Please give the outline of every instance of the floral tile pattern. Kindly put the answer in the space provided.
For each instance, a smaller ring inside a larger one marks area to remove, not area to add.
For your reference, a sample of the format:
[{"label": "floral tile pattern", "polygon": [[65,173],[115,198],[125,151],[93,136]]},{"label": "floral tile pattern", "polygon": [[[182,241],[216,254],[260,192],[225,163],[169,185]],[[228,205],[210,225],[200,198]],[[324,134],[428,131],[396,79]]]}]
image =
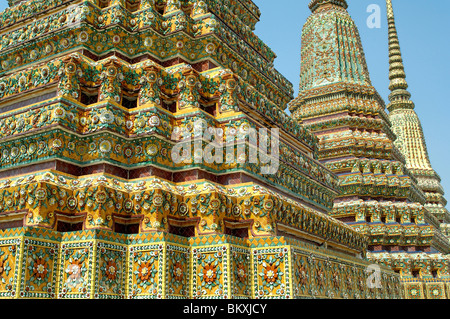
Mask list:
[{"label": "floral tile pattern", "polygon": [[0,298],[16,298],[16,286],[18,281],[19,263],[21,252],[21,239],[2,239],[0,242]]},{"label": "floral tile pattern", "polygon": [[409,299],[425,299],[424,291],[422,283],[406,283],[404,284],[405,290],[405,294],[408,300]]},{"label": "floral tile pattern", "polygon": [[427,283],[425,284],[426,290],[426,295],[427,299],[446,299],[445,287],[444,283]]},{"label": "floral tile pattern", "polygon": [[94,250],[94,244],[92,240],[88,242],[63,243],[61,246],[61,262],[59,280],[59,293],[58,298],[74,298],[79,299],[92,297],[92,285]]},{"label": "floral tile pattern", "polygon": [[124,298],[125,294],[126,259],[126,246],[121,246],[103,242],[97,242],[96,259],[97,263],[96,270],[96,285],[94,298]]},{"label": "floral tile pattern", "polygon": [[279,247],[281,248],[269,249],[256,249],[252,251],[253,265],[253,270],[254,274],[253,279],[253,283],[255,291],[255,295],[259,298],[290,298],[290,285],[291,275],[290,277],[289,263],[290,253],[288,247]]},{"label": "floral tile pattern", "polygon": [[164,277],[163,278],[164,256],[164,244],[157,244],[153,245],[133,246],[129,248],[129,257],[128,290],[128,298],[137,299],[155,298],[159,299],[163,297],[163,289],[162,289]]},{"label": "floral tile pattern", "polygon": [[20,292],[20,297],[27,298],[55,298],[56,294],[57,268],[58,267],[57,258],[60,244],[56,243],[39,241],[26,238],[24,241],[24,252],[22,262],[22,274],[21,278],[22,286]]},{"label": "floral tile pattern", "polygon": [[251,295],[251,276],[252,278],[250,263],[250,251],[246,249],[240,247],[232,246],[231,250],[232,274],[231,290],[231,294],[233,298],[249,298]]},{"label": "floral tile pattern", "polygon": [[[365,257],[368,244],[380,244],[386,231],[392,244],[418,239],[423,246],[433,241],[433,227],[425,223],[425,207],[413,204],[421,198],[394,150],[390,124],[370,80],[356,26],[346,12],[346,0],[312,0],[310,6],[314,12],[303,34],[312,57],[302,64],[301,89],[308,92],[293,101],[293,85],[273,67],[276,55],[253,31],[262,13],[252,0],[117,0],[111,1],[85,0],[66,7],[65,0],[9,0],[10,7],[0,13],[0,144],[0,228],[0,240],[0,298],[90,299],[237,298],[395,298],[402,295],[400,277],[387,267],[403,262],[380,260],[382,288],[368,289],[366,268],[373,262]],[[203,155],[209,160],[214,156],[202,150],[211,145],[203,138],[200,151],[192,145],[177,154],[171,154],[184,135],[197,138],[199,130],[218,131],[217,142],[225,141],[228,136],[245,144],[249,132],[270,126],[280,129],[278,157],[279,168],[276,174],[263,174],[260,169],[268,154],[260,156],[257,163],[246,163],[242,154],[233,162],[238,146],[234,146],[224,161],[198,161]],[[377,202],[334,205],[335,198],[342,195],[400,199],[379,208]],[[409,286],[406,296],[445,296],[444,286]],[[416,265],[438,273],[446,283],[450,280],[444,257],[429,264],[416,260]],[[394,222],[397,214],[403,222],[415,218],[414,226],[380,226],[382,218]],[[310,247],[311,238],[328,242],[322,247]],[[340,216],[358,223],[350,225],[332,217]],[[321,121],[301,121],[302,116],[311,119],[322,115]],[[313,133],[318,130],[325,133],[320,139]],[[177,162],[186,153],[191,154],[185,161]],[[329,59],[334,51],[341,59]],[[285,112],[290,102],[292,113]]]},{"label": "floral tile pattern", "polygon": [[229,275],[228,270],[228,261],[229,247],[225,245],[223,246],[217,246],[201,248],[194,247],[192,250],[193,278],[193,289],[192,294],[194,298],[227,298],[228,294]]},{"label": "floral tile pattern", "polygon": [[190,252],[188,247],[177,246],[173,245],[167,245],[166,254],[166,289],[168,298],[185,298],[189,297],[190,274]]},{"label": "floral tile pattern", "polygon": [[[44,229],[37,229],[20,235],[16,234],[10,239],[3,239],[0,243],[0,298],[91,299],[123,299],[200,298],[204,299],[247,298],[393,298],[401,296],[399,277],[382,267],[382,289],[367,290],[367,264],[357,259],[352,261],[328,256],[297,244],[288,244],[277,237],[268,237],[260,242],[261,247],[244,240],[233,240],[227,236],[202,236],[185,240],[172,235],[166,237],[162,233],[121,236],[109,231],[77,231],[61,236],[58,232]],[[410,296],[423,297],[424,291],[419,284],[410,289]],[[446,294],[445,286],[438,286],[439,294],[428,289],[427,294],[434,293],[436,298]],[[223,241],[220,245],[213,243]]]}]

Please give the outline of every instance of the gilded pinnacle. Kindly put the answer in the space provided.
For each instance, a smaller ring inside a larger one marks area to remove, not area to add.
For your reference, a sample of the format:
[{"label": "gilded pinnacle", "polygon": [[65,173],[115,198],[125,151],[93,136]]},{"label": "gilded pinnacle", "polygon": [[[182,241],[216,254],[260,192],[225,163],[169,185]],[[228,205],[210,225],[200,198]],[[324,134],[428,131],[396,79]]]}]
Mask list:
[{"label": "gilded pinnacle", "polygon": [[386,0],[387,8],[389,43],[389,60],[390,68],[389,75],[390,83],[389,88],[392,93],[390,94],[389,99],[392,103],[387,107],[391,110],[402,108],[414,108],[414,104],[410,100],[411,94],[407,91],[408,85],[402,57],[395,21],[394,13],[391,0]]}]

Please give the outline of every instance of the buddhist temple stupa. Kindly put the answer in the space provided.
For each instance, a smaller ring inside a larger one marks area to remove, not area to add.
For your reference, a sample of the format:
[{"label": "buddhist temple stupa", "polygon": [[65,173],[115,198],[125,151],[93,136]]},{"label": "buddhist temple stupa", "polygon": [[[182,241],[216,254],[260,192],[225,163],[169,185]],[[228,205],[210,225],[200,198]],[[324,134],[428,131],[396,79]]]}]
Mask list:
[{"label": "buddhist temple stupa", "polygon": [[[409,156],[409,135],[402,130],[403,112],[413,110],[399,70],[392,9],[389,14],[393,91],[387,114],[385,104],[371,83],[357,27],[349,15],[346,0],[312,0],[308,6],[312,12],[303,29],[300,95],[295,98],[292,84],[273,67],[276,55],[253,31],[262,13],[252,0],[8,0],[9,6],[0,15],[0,298],[11,299],[287,299],[306,298],[355,299],[448,298],[448,238],[440,231],[448,216],[438,178],[425,158],[425,141],[422,153]],[[422,157],[418,163],[410,158]]]},{"label": "buddhist temple stupa", "polygon": [[408,94],[393,14],[392,5],[388,0],[389,44],[391,104],[386,108],[383,100],[371,83],[367,65],[358,30],[347,11],[348,5],[345,0],[314,0],[308,5],[312,12],[302,30],[301,66],[299,95],[290,104],[290,109],[295,119],[315,134],[319,140],[318,156],[320,161],[340,178],[340,193],[335,200],[331,216],[346,223],[369,237],[368,256],[374,261],[390,266],[401,275],[407,298],[421,298],[434,295],[443,297],[448,286],[448,256],[450,244],[442,229],[442,222],[447,220],[442,188],[439,183],[439,177],[432,169],[428,159],[423,133]]}]

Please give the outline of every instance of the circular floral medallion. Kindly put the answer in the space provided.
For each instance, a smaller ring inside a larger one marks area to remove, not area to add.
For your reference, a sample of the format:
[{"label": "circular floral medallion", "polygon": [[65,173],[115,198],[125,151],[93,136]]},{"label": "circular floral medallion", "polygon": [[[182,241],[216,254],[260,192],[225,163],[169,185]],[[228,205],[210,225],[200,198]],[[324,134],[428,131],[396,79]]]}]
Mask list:
[{"label": "circular floral medallion", "polygon": [[137,271],[137,275],[139,279],[143,282],[148,282],[152,277],[154,273],[153,270],[153,263],[149,261],[145,262],[142,262],[139,267]]},{"label": "circular floral medallion", "polygon": [[89,36],[87,32],[83,31],[81,33],[80,31],[79,37],[79,41],[85,43],[83,42],[87,42],[89,38]]},{"label": "circular floral medallion", "polygon": [[181,203],[178,208],[179,213],[182,217],[183,216],[187,215],[188,211],[188,208],[186,204],[185,203]]},{"label": "circular floral medallion", "polygon": [[61,107],[57,107],[54,112],[56,118],[64,118],[66,114],[65,110]]},{"label": "circular floral medallion", "polygon": [[151,144],[147,146],[146,150],[148,155],[151,156],[155,156],[157,154],[158,150],[157,146],[153,144]]},{"label": "circular floral medallion", "polygon": [[184,270],[183,266],[180,262],[176,262],[173,267],[173,279],[177,282],[182,282],[184,275]]},{"label": "circular floral medallion", "polygon": [[81,156],[86,155],[88,151],[88,147],[86,143],[82,142],[78,142],[75,147],[75,150],[77,154]]},{"label": "circular floral medallion", "polygon": [[45,258],[38,258],[34,261],[33,270],[33,274],[32,274],[36,279],[40,280],[44,280],[48,272],[47,265],[47,264],[44,259]]},{"label": "circular floral medallion", "polygon": [[63,38],[60,42],[60,43],[63,48],[67,48],[69,45],[69,41],[67,39]]},{"label": "circular floral medallion", "polygon": [[156,115],[154,115],[150,117],[149,121],[149,125],[153,127],[161,125],[160,124],[160,120],[158,116]]},{"label": "circular floral medallion", "polygon": [[211,208],[214,210],[215,210],[219,209],[220,205],[220,201],[217,199],[212,199],[210,203]]},{"label": "circular floral medallion", "polygon": [[241,210],[240,206],[236,205],[232,208],[232,215],[236,217],[240,216],[241,212]]},{"label": "circular floral medallion", "polygon": [[20,151],[19,152],[19,148],[18,147],[14,147],[11,149],[11,153],[10,154],[12,158],[13,156],[13,158],[18,156]]},{"label": "circular floral medallion", "polygon": [[268,200],[264,201],[263,205],[264,209],[269,211],[273,209],[273,201],[271,200]]},{"label": "circular floral medallion", "polygon": [[127,145],[123,147],[123,152],[125,157],[127,158],[131,158],[133,155],[133,147],[131,145]]},{"label": "circular floral medallion", "polygon": [[62,147],[62,141],[59,139],[57,138],[53,140],[51,144],[51,148],[56,149],[58,149]]},{"label": "circular floral medallion", "polygon": [[34,143],[30,143],[32,144],[29,144],[28,150],[28,154],[30,155],[34,154],[37,149],[37,145]]},{"label": "circular floral medallion", "polygon": [[111,151],[112,147],[111,143],[109,142],[110,141],[104,140],[100,142],[99,147],[99,148],[102,153],[107,153]]},{"label": "circular floral medallion", "polygon": [[153,199],[153,204],[157,207],[161,207],[163,204],[163,197],[160,195],[155,195]]},{"label": "circular floral medallion", "polygon": [[217,270],[215,265],[211,264],[206,264],[204,268],[203,269],[203,279],[207,284],[211,284],[215,282],[217,278]]},{"label": "circular floral medallion", "polygon": [[106,202],[108,198],[108,197],[105,191],[99,191],[95,194],[95,198],[96,202],[102,204]]},{"label": "circular floral medallion", "polygon": [[70,210],[72,210],[76,209],[77,205],[77,201],[75,197],[69,197],[67,201],[67,205]]},{"label": "circular floral medallion", "polygon": [[129,213],[132,211],[134,206],[133,207],[133,202],[129,199],[125,199],[124,202],[123,207],[126,212]]},{"label": "circular floral medallion", "polygon": [[212,54],[214,53],[216,48],[214,44],[212,43],[208,43],[206,46],[206,51],[208,54]]},{"label": "circular floral medallion", "polygon": [[47,198],[47,192],[46,190],[42,188],[38,188],[35,193],[36,197],[39,201],[41,201]]},{"label": "circular floral medallion", "polygon": [[146,39],[145,37],[144,44],[146,47],[151,47],[153,44],[153,40],[151,38],[147,37]]},{"label": "circular floral medallion", "polygon": [[117,68],[113,66],[109,66],[111,67],[108,67],[106,71],[108,76],[113,77],[115,77],[117,74]]},{"label": "circular floral medallion", "polygon": [[113,123],[115,118],[114,114],[110,111],[108,110],[106,110],[101,113],[99,118],[101,123],[105,123],[109,124]]},{"label": "circular floral medallion", "polygon": [[113,260],[108,260],[107,264],[105,268],[105,276],[110,280],[115,280],[117,276],[118,272],[118,268],[116,262]]}]

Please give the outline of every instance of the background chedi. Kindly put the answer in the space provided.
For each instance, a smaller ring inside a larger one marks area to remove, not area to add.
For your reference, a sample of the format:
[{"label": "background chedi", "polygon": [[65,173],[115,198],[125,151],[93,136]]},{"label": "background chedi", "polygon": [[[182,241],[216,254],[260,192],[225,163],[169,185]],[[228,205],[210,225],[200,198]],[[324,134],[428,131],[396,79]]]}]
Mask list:
[{"label": "background chedi", "polygon": [[390,266],[402,275],[408,298],[416,298],[438,296],[443,298],[447,287],[449,240],[441,230],[446,229],[447,212],[439,177],[432,169],[429,161],[422,129],[408,92],[391,1],[387,1],[389,28],[390,95],[389,116],[385,112],[384,102],[371,84],[358,30],[346,10],[348,6],[346,1],[317,0],[310,3],[309,7],[313,13],[308,19],[302,31],[302,58],[299,96],[289,105],[294,117],[319,137],[319,157],[324,164],[339,176],[341,193],[336,199],[331,215],[351,225],[369,237],[369,258]]}]

